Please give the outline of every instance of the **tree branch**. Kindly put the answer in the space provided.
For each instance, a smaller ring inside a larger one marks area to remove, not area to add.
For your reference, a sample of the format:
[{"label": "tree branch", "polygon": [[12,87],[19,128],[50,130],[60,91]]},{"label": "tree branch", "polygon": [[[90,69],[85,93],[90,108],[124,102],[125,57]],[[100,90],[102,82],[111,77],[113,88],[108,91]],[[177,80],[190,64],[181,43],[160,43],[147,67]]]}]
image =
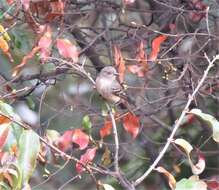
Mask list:
[{"label": "tree branch", "polygon": [[215,56],[211,62],[210,60],[206,54],[205,53],[205,58],[206,58],[209,64],[197,86],[193,92],[192,95],[189,95],[187,103],[182,112],[173,129],[165,145],[160,153],[153,163],[145,173],[134,182],[134,186],[136,186],[140,184],[155,168],[166,152],[169,147],[169,146],[173,139],[176,132],[180,126],[181,123],[183,119],[188,111],[189,107],[191,103],[195,97],[198,91],[207,77],[208,74],[210,70],[213,66],[215,61],[218,59],[219,59],[219,55]]}]

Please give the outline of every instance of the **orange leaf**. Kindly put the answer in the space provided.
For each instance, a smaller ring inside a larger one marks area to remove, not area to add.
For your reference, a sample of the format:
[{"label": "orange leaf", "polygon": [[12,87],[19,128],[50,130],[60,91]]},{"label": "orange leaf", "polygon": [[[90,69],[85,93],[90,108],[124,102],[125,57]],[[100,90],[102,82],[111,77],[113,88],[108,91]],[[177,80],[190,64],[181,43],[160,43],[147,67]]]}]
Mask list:
[{"label": "orange leaf", "polygon": [[157,37],[152,41],[152,48],[151,53],[149,57],[150,62],[151,61],[155,61],[157,58],[158,54],[160,50],[161,43],[163,43],[167,38],[167,36],[163,35],[161,35]]},{"label": "orange leaf", "polygon": [[112,122],[107,120],[105,120],[104,125],[100,130],[100,135],[102,139],[107,136],[111,134],[112,128]]},{"label": "orange leaf", "polygon": [[73,133],[72,139],[72,143],[73,142],[79,145],[79,149],[82,150],[86,148],[88,146],[89,142],[89,136],[86,134],[80,129],[75,129]]},{"label": "orange leaf", "polygon": [[[87,149],[87,151],[81,156],[80,161],[82,164],[86,164],[90,162],[94,159],[96,152],[97,148],[96,147],[94,148]],[[76,169],[78,173],[80,173],[84,171],[84,170],[83,166],[79,163],[77,161],[76,165]]]},{"label": "orange leaf", "polygon": [[78,60],[78,58],[79,54],[75,45],[74,45],[67,39],[57,39],[57,47],[60,54],[61,55],[65,58],[71,58],[75,64]]},{"label": "orange leaf", "polygon": [[114,54],[115,64],[118,70],[119,76],[119,80],[122,84],[124,82],[125,70],[126,70],[125,65],[125,63],[121,53],[121,50],[116,46],[114,46]]},{"label": "orange leaf", "polygon": [[11,120],[8,118],[2,115],[0,115],[0,126],[2,124],[9,123]]},{"label": "orange leaf", "polygon": [[167,177],[169,185],[172,190],[175,189],[176,185],[176,181],[173,175],[164,168],[162,167],[158,167],[154,169],[160,173],[162,173]]},{"label": "orange leaf", "polygon": [[129,112],[126,116],[123,117],[123,125],[126,131],[131,134],[133,139],[135,139],[139,132],[140,124],[139,118],[133,114]]},{"label": "orange leaf", "polygon": [[4,53],[9,51],[9,47],[7,42],[1,35],[0,38],[0,50],[1,48]]},{"label": "orange leaf", "polygon": [[0,130],[0,149],[2,149],[5,144],[6,140],[8,136],[9,131],[9,127],[4,125],[0,126],[1,127]]},{"label": "orange leaf", "polygon": [[136,60],[138,61],[138,65],[132,65],[128,66],[128,69],[131,73],[139,75],[137,76],[140,77],[144,77],[145,74],[148,68],[147,57],[145,53],[144,47],[144,43],[142,40],[141,43],[139,45],[138,52],[136,56]]}]

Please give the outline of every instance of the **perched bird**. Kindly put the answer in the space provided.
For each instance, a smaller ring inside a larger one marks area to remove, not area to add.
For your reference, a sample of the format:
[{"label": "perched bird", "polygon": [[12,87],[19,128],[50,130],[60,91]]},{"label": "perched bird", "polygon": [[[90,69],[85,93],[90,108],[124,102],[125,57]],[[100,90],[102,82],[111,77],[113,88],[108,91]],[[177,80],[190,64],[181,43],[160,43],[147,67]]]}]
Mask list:
[{"label": "perched bird", "polygon": [[[96,79],[96,88],[100,95],[104,98],[109,102],[116,104],[118,104],[122,103],[123,105],[127,105],[127,101],[128,99],[126,95],[125,95],[122,87],[118,80],[118,74],[115,68],[111,66],[105,66],[100,72]],[[127,108],[127,106],[122,106],[125,107]]]}]

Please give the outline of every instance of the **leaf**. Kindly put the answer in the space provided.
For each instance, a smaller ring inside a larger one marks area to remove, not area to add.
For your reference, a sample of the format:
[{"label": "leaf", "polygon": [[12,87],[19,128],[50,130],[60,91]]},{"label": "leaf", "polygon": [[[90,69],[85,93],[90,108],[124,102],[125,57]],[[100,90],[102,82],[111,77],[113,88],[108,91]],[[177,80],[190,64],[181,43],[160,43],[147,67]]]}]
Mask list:
[{"label": "leaf", "polygon": [[219,182],[215,180],[209,180],[205,181],[207,184],[209,190],[218,190],[219,188]]},{"label": "leaf", "polygon": [[82,120],[82,125],[85,130],[90,133],[90,132],[92,128],[92,124],[88,115],[85,115]]},{"label": "leaf", "polygon": [[176,183],[176,189],[174,190],[207,190],[207,186],[205,182],[202,180],[197,179],[199,178],[190,177],[189,179],[185,179],[185,178],[180,180],[180,181]]},{"label": "leaf", "polygon": [[14,4],[14,0],[7,0],[7,2],[10,6],[13,2]]},{"label": "leaf", "polygon": [[62,16],[64,13],[64,2],[63,4],[62,0],[57,0],[59,1],[53,1],[55,2],[52,1],[50,2],[51,12],[49,12],[46,16],[46,20],[49,21],[53,20],[54,18],[58,16]]},{"label": "leaf", "polygon": [[[82,164],[86,164],[90,162],[94,159],[96,152],[97,148],[95,147],[93,148],[87,149],[87,151],[81,156],[80,161]],[[78,173],[80,173],[84,171],[85,170],[84,168],[81,164],[77,162],[76,165],[76,169]]]},{"label": "leaf", "polygon": [[162,167],[158,167],[154,169],[160,173],[163,173],[167,178],[168,179],[168,183],[170,187],[172,190],[175,189],[176,185],[176,181],[173,175],[166,170],[166,169]]},{"label": "leaf", "polygon": [[177,139],[173,142],[178,145],[186,152],[190,166],[192,170],[193,174],[198,175],[202,173],[204,171],[205,167],[205,160],[203,155],[199,152],[198,153],[198,162],[195,164],[194,165],[191,159],[190,154],[193,149],[193,148],[190,144],[190,143],[183,139]]},{"label": "leaf", "polygon": [[80,129],[75,129],[73,133],[72,139],[72,143],[73,142],[79,145],[79,149],[82,150],[86,148],[88,146],[89,142],[89,136],[86,134]]},{"label": "leaf", "polygon": [[1,123],[0,128],[0,150],[3,148],[6,142],[9,132],[9,126],[7,125],[2,125]]},{"label": "leaf", "polygon": [[67,130],[69,131],[65,131],[63,135],[58,139],[58,145],[59,149],[60,149],[65,152],[66,151],[72,147],[72,137],[74,130]]},{"label": "leaf", "polygon": [[115,64],[117,68],[119,75],[119,79],[120,83],[123,83],[124,82],[125,70],[126,70],[125,66],[125,62],[122,56],[121,50],[116,46],[114,46],[114,56]]},{"label": "leaf", "polygon": [[22,184],[27,184],[36,166],[37,157],[40,150],[40,142],[39,138],[35,132],[31,130],[24,130],[20,138],[19,145],[19,150],[18,161],[19,167],[22,173]]},{"label": "leaf", "polygon": [[50,53],[50,48],[52,41],[52,32],[50,27],[48,25],[46,28],[46,31],[40,39],[38,43],[38,47],[40,48],[40,57],[43,61],[47,60],[48,57]]},{"label": "leaf", "polygon": [[108,147],[106,145],[106,147],[103,154],[101,158],[101,164],[104,166],[109,166],[112,162],[111,157],[111,153]]},{"label": "leaf", "polygon": [[189,155],[193,149],[193,148],[190,144],[189,142],[184,139],[180,138],[177,139],[176,140],[175,138],[174,143],[178,145],[182,148],[183,148],[187,155],[188,154]]},{"label": "leaf", "polygon": [[213,139],[217,142],[219,142],[219,121],[216,120],[216,118],[209,114],[204,113],[199,109],[193,109],[188,113],[191,113],[196,115],[206,122],[207,122],[208,126],[210,126],[212,128],[213,132]]},{"label": "leaf", "polygon": [[9,118],[5,117],[4,115],[0,115],[0,125],[10,123],[11,122]]},{"label": "leaf", "polygon": [[30,5],[30,0],[21,0],[21,4],[23,5],[25,10],[28,10]]},{"label": "leaf", "polygon": [[160,47],[163,42],[167,39],[167,36],[163,35],[161,35],[159,36],[154,39],[153,38],[152,44],[152,48],[149,58],[150,61],[155,61],[157,58],[158,54],[160,51]]},{"label": "leaf", "polygon": [[104,126],[100,129],[100,135],[102,139],[105,137],[110,135],[112,131],[112,122],[106,119],[104,122]]},{"label": "leaf", "polygon": [[4,53],[9,51],[9,46],[6,40],[1,36],[0,37],[0,50],[1,48]]},{"label": "leaf", "polygon": [[138,77],[144,77],[147,70],[148,70],[148,66],[147,57],[145,53],[144,47],[144,43],[142,40],[139,45],[138,51],[136,57],[137,62],[138,60],[138,65],[132,65],[128,66],[128,69],[131,73],[136,74],[137,74]]},{"label": "leaf", "polygon": [[128,114],[123,117],[123,125],[126,131],[131,134],[132,138],[135,139],[139,132],[140,124],[139,118],[133,114],[129,112]]},{"label": "leaf", "polygon": [[65,58],[71,58],[73,60],[73,64],[74,63],[78,62],[79,51],[78,53],[76,46],[71,43],[68,39],[57,39],[57,47],[60,55],[61,55]]},{"label": "leaf", "polygon": [[105,190],[115,190],[111,185],[107,184],[102,184],[102,185],[104,189]]},{"label": "leaf", "polygon": [[[0,31],[1,35],[0,36],[3,36],[4,39],[9,42],[11,39],[9,35],[3,26],[0,24]],[[3,33],[3,34],[2,35],[2,33]]]}]

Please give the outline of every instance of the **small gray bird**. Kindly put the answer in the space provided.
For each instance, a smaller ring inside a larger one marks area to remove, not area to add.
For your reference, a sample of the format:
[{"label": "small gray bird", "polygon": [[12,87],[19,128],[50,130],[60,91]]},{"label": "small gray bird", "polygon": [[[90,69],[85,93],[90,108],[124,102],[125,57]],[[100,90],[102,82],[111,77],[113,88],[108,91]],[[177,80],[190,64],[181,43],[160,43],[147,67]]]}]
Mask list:
[{"label": "small gray bird", "polygon": [[118,81],[117,78],[118,74],[115,68],[111,66],[107,66],[103,68],[99,74],[96,79],[96,88],[100,95],[108,101],[112,103],[118,103],[121,99],[120,93],[121,95],[122,93],[122,87]]}]

